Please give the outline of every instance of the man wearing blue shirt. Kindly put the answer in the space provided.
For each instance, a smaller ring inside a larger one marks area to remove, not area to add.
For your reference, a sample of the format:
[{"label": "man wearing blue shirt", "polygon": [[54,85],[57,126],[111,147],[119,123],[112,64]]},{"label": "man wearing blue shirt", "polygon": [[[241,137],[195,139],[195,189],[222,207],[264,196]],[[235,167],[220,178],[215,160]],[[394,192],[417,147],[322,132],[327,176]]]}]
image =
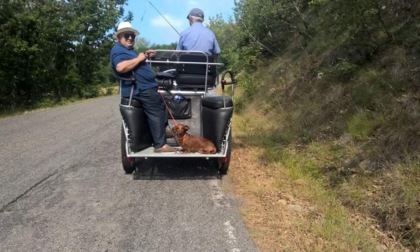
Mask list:
[{"label": "man wearing blue shirt", "polygon": [[[166,144],[165,130],[167,123],[167,116],[162,98],[157,91],[157,84],[155,78],[155,74],[151,67],[145,62],[148,56],[154,56],[155,51],[150,49],[144,52],[137,53],[133,48],[136,36],[140,33],[128,22],[123,22],[119,24],[117,32],[112,36],[118,40],[112,49],[110,55],[112,68],[117,77],[122,80],[121,93],[121,97],[129,97],[134,84],[133,98],[140,101],[145,112],[150,128],[154,144],[155,152],[171,152],[177,150]],[[130,79],[135,77],[135,82],[133,85]]]},{"label": "man wearing blue shirt", "polygon": [[190,24],[190,27],[181,33],[179,41],[177,45],[177,50],[187,50],[202,51],[209,55],[218,55],[221,51],[218,42],[214,33],[203,25],[202,23],[204,20],[204,13],[201,9],[193,8],[188,15],[187,18]]},{"label": "man wearing blue shirt", "polygon": [[[190,27],[181,33],[179,41],[177,45],[177,50],[184,50],[201,51],[214,58],[216,60],[218,56],[221,52],[218,42],[214,33],[203,25],[204,17],[204,13],[201,9],[197,8],[193,8],[189,13],[187,17],[189,21]],[[207,95],[213,96],[218,95],[214,86],[209,86],[207,91]]]}]

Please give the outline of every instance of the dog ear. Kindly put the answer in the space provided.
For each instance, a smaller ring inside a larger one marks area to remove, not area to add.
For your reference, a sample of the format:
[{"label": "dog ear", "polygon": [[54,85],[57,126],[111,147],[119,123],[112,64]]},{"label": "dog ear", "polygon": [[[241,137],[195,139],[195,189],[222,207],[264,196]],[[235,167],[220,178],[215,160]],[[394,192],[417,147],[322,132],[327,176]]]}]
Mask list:
[{"label": "dog ear", "polygon": [[189,130],[189,126],[185,125],[184,129],[187,131]]}]

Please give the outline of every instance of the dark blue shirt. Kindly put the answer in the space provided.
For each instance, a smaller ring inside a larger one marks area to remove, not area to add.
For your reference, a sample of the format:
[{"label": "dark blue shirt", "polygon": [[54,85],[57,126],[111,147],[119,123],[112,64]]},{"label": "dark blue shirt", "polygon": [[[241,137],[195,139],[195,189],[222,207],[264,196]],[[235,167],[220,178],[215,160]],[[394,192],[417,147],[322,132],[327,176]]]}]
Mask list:
[{"label": "dark blue shirt", "polygon": [[209,55],[220,54],[221,51],[216,38],[213,32],[207,28],[203,26],[202,22],[194,22],[189,28],[182,32],[179,41],[177,45],[177,50],[186,50],[203,51]]},{"label": "dark blue shirt", "polygon": [[[116,66],[120,63],[124,61],[133,59],[137,57],[138,53],[133,50],[132,48],[128,48],[117,42],[112,49],[110,55],[112,68],[115,74],[119,77],[126,79],[130,79],[134,72],[136,83],[134,89],[134,95],[138,94],[140,90],[144,90],[158,87],[155,79],[155,74],[151,66],[144,61],[140,62],[133,70],[126,73],[118,73],[116,70]],[[129,97],[131,90],[131,82],[128,80],[124,80],[121,89],[121,95],[124,97]]]}]

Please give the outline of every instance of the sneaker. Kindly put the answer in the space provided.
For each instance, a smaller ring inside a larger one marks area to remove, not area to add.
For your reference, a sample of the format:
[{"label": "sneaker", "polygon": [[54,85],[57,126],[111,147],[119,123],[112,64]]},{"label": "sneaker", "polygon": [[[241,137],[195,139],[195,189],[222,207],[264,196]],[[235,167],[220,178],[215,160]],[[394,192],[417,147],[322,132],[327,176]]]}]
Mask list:
[{"label": "sneaker", "polygon": [[177,149],[172,147],[167,144],[166,144],[160,148],[154,150],[154,152],[158,153],[167,152],[176,152],[177,150]]}]

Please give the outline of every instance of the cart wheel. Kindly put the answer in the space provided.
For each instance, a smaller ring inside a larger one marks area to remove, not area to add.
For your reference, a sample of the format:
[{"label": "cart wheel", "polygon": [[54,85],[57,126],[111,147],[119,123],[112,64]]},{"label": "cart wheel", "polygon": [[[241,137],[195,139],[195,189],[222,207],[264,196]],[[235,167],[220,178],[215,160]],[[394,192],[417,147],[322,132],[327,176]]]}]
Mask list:
[{"label": "cart wheel", "polygon": [[217,159],[217,162],[216,162],[218,170],[221,175],[226,175],[228,171],[230,163],[231,156],[232,140],[232,133],[230,130],[229,135],[227,140],[228,144],[228,148],[226,153],[226,157],[221,158]]},{"label": "cart wheel", "polygon": [[126,146],[126,138],[123,126],[121,128],[121,156],[122,166],[126,174],[131,174],[134,172],[135,168],[135,158],[131,157],[127,157]]}]

